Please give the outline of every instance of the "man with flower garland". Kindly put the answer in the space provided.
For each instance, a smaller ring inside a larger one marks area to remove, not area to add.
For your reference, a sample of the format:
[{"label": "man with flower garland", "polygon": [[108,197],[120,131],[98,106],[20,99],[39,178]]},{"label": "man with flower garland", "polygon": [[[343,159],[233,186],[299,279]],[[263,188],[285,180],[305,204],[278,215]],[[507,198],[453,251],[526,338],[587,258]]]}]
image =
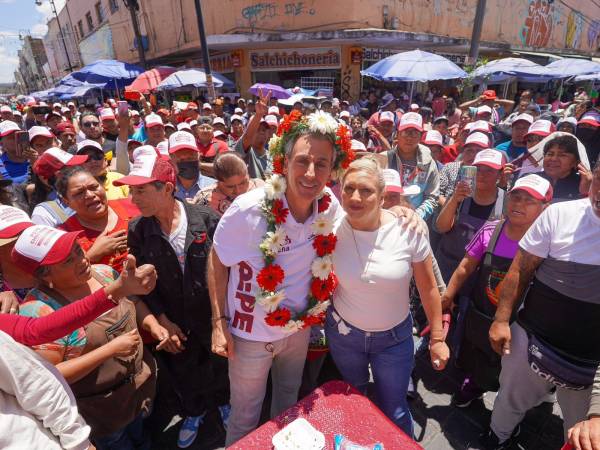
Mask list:
[{"label": "man with flower garland", "polygon": [[[310,326],[321,323],[336,282],[332,270],[330,255],[335,247],[336,238],[332,233],[334,221],[343,214],[341,207],[326,185],[333,171],[347,166],[353,157],[348,129],[328,114],[320,112],[304,117],[294,111],[280,126],[279,133],[269,144],[275,173],[263,187],[239,196],[224,214],[217,228],[208,264],[208,281],[213,317],[212,349],[215,353],[228,357],[232,409],[227,431],[226,446],[231,445],[258,426],[269,372],[271,370],[273,390],[270,415],[274,416],[296,403],[309,342]],[[265,103],[266,97],[258,102]]]}]

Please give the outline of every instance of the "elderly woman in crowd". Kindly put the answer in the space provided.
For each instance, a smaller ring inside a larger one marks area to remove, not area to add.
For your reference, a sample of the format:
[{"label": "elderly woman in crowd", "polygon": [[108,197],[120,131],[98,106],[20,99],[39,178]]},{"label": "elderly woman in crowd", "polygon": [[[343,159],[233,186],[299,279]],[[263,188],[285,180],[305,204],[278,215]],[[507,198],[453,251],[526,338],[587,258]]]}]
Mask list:
[{"label": "elderly woman in crowd", "polygon": [[344,379],[364,392],[369,382],[369,364],[373,373],[378,405],[388,417],[409,435],[413,435],[413,424],[406,397],[413,361],[412,319],[409,313],[409,283],[414,275],[431,327],[430,353],[433,366],[437,371],[444,368],[450,354],[443,337],[440,299],[431,264],[431,252],[426,235],[403,230],[395,214],[382,209],[385,182],[381,171],[375,162],[366,159],[353,162],[342,178],[342,205],[347,215],[338,222],[336,233],[338,242],[332,260],[339,282],[332,304],[327,313],[325,329],[332,356]]},{"label": "elderly woman in crowd", "polygon": [[[124,449],[145,448],[146,439],[142,432],[142,416],[147,413],[154,395],[155,383],[155,363],[150,354],[145,351],[136,327],[136,308],[130,300],[122,299],[118,305],[88,325],[54,342],[34,347],[37,352],[55,365],[70,385],[76,397],[79,410],[92,429],[92,437],[97,449],[108,449],[118,442]],[[25,298],[19,314],[32,317],[45,316],[78,299],[96,292],[114,280],[114,271],[106,266],[92,266],[77,242],[80,232],[68,233],[38,224],[24,230],[15,244],[12,254],[13,264],[34,276],[37,287],[31,290]],[[156,338],[162,339],[167,333],[157,322],[155,318],[140,306],[139,324]]]},{"label": "elderly woman in crowd", "polygon": [[120,272],[127,255],[127,232],[129,220],[133,217],[139,215],[139,210],[127,199],[107,200],[107,196],[103,186],[91,173],[81,166],[65,169],[56,185],[57,191],[64,203],[72,209],[75,213],[64,223],[59,228],[69,232],[82,231],[78,241],[92,264],[105,264]]},{"label": "elderly woman in crowd", "polygon": [[213,166],[214,173],[217,183],[207,187],[198,192],[194,198],[190,200],[190,203],[196,204],[198,203],[210,207],[221,216],[237,196],[263,185],[264,181],[260,179],[251,179],[248,174],[248,170],[245,162],[238,154],[231,152],[218,155],[215,160]]}]

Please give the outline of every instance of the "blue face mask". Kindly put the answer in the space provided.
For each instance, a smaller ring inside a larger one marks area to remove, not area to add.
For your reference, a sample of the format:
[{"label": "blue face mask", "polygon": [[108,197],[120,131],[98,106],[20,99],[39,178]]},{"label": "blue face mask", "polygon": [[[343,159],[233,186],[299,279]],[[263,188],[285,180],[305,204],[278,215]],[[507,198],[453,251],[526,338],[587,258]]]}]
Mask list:
[{"label": "blue face mask", "polygon": [[177,163],[178,172],[178,176],[179,176],[187,180],[194,180],[198,178],[200,172],[199,165],[198,161],[183,161]]}]

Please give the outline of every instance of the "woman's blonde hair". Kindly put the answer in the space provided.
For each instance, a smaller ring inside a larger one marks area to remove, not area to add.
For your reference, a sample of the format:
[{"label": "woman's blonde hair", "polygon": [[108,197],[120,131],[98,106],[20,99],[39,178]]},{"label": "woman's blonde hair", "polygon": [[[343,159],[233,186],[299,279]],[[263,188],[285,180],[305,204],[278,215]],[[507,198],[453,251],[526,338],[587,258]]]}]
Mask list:
[{"label": "woman's blonde hair", "polygon": [[375,177],[378,192],[381,193],[385,190],[385,182],[382,170],[376,158],[369,155],[366,155],[361,158],[352,162],[342,176],[342,187],[345,183],[346,178],[350,173],[357,172],[363,173]]}]

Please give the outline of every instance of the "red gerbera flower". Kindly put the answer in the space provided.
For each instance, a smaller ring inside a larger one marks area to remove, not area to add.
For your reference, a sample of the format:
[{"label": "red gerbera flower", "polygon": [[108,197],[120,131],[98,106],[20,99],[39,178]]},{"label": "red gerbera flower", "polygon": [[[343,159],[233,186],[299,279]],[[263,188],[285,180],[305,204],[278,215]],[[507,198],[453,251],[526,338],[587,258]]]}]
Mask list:
[{"label": "red gerbera flower", "polygon": [[305,324],[306,327],[311,326],[317,325],[321,325],[323,316],[324,315],[321,314],[317,315],[308,315],[304,316],[301,320],[303,320]]},{"label": "red gerbera flower", "polygon": [[314,278],[311,284],[311,292],[314,297],[319,301],[324,301],[330,298],[336,285],[334,276],[331,273],[327,279],[328,280],[322,280],[318,278]]},{"label": "red gerbera flower", "polygon": [[266,315],[265,320],[266,323],[271,326],[277,326],[284,327],[291,318],[291,312],[286,308],[279,308],[274,311]]},{"label": "red gerbera flower", "polygon": [[317,255],[320,257],[333,253],[335,246],[337,242],[337,237],[333,233],[326,235],[317,235],[313,242],[313,247],[316,251]]},{"label": "red gerbera flower", "polygon": [[283,201],[279,199],[273,200],[272,213],[274,216],[276,224],[282,224],[286,222],[287,216],[289,212],[289,209],[284,207]]},{"label": "red gerbera flower", "polygon": [[318,202],[318,213],[322,213],[326,211],[329,207],[331,202],[331,198],[329,194],[325,194]]},{"label": "red gerbera flower", "polygon": [[270,265],[266,266],[261,270],[257,276],[256,280],[258,284],[263,290],[271,292],[275,290],[278,284],[282,282],[284,278],[284,271],[280,266],[275,264]]},{"label": "red gerbera flower", "polygon": [[273,172],[277,174],[283,175],[283,170],[284,162],[283,158],[279,157],[275,157],[273,160]]}]

